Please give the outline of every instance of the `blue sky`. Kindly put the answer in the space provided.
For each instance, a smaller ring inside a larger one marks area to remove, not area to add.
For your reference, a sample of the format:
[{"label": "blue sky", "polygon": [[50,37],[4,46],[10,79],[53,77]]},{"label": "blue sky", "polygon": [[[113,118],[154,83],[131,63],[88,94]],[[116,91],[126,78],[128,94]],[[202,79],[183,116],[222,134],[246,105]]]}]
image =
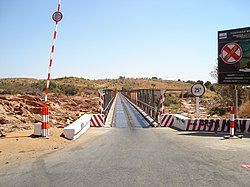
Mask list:
[{"label": "blue sky", "polygon": [[[62,0],[61,10],[64,16],[63,20],[59,23],[52,73],[52,78],[67,76],[77,76],[92,79],[127,77],[150,77],[154,76],[169,80],[208,80],[213,81],[209,74],[217,62],[217,31],[227,29],[249,26],[250,15],[249,10],[250,0],[211,0],[207,1],[197,0],[120,0]],[[23,77],[46,78],[53,32],[55,24],[50,17],[57,8],[57,0],[0,0],[0,77]]]}]

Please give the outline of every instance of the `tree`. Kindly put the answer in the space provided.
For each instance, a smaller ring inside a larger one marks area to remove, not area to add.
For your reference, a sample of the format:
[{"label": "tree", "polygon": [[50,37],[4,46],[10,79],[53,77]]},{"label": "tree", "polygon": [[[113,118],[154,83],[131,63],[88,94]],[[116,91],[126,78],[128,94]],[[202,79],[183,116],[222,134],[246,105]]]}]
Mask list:
[{"label": "tree", "polygon": [[185,82],[188,82],[186,83],[194,84],[195,82],[196,81],[189,80]]},{"label": "tree", "polygon": [[206,81],[206,83],[204,84],[206,88],[212,91],[215,91],[215,87],[214,86],[210,81]]},{"label": "tree", "polygon": [[124,80],[125,78],[125,76],[119,76],[119,78],[120,80]]},{"label": "tree", "polygon": [[211,84],[211,82],[210,81],[206,81],[206,83],[204,85],[208,88]]},{"label": "tree", "polygon": [[205,83],[201,80],[198,80],[197,83],[203,84]]}]

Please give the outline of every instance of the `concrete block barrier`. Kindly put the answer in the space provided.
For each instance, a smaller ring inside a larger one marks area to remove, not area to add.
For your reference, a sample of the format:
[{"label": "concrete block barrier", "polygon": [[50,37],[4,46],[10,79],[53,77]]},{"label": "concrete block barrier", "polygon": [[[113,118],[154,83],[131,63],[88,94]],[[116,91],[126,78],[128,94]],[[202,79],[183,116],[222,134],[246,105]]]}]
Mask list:
[{"label": "concrete block barrier", "polygon": [[74,122],[63,129],[63,133],[66,139],[74,140],[78,138],[85,132],[90,128],[91,119],[92,115],[90,114],[85,114],[82,116]]},{"label": "concrete block barrier", "polygon": [[40,122],[36,123],[34,125],[34,131],[33,135],[37,136],[41,136],[42,134],[42,123]]},{"label": "concrete block barrier", "polygon": [[250,119],[237,119],[235,120],[236,126],[236,130],[239,132],[245,133],[249,133],[250,135]]},{"label": "concrete block barrier", "polygon": [[[161,121],[160,126],[163,127],[174,127],[174,128],[186,131],[198,131],[217,132],[229,132],[230,128],[230,126],[229,119],[191,119],[182,115],[178,114],[164,114],[162,115],[161,116]],[[235,122],[235,128],[236,132],[241,133],[250,133],[250,119],[236,119]]]},{"label": "concrete block barrier", "polygon": [[188,122],[189,119],[191,119],[187,117],[179,114],[174,114],[174,122],[173,126],[178,129],[182,130],[186,130],[186,129]]},{"label": "concrete block barrier", "polygon": [[[191,120],[189,119],[187,123],[186,130],[189,131],[199,131],[218,132],[229,132],[230,128],[230,120],[228,119],[195,119]],[[242,133],[250,133],[250,119],[236,119],[235,122],[235,132]]]},{"label": "concrete block barrier", "polygon": [[163,114],[161,115],[160,126],[163,127],[173,127],[180,130],[186,130],[186,128],[189,118],[181,115],[179,114]]},{"label": "concrete block barrier", "polygon": [[161,117],[160,122],[160,126],[163,127],[171,127],[174,123],[174,115],[170,114],[162,114]]},{"label": "concrete block barrier", "polygon": [[228,132],[230,127],[229,126],[229,120],[223,119],[192,119],[194,120],[189,119],[187,123],[186,130],[189,131],[200,131],[217,132]]}]

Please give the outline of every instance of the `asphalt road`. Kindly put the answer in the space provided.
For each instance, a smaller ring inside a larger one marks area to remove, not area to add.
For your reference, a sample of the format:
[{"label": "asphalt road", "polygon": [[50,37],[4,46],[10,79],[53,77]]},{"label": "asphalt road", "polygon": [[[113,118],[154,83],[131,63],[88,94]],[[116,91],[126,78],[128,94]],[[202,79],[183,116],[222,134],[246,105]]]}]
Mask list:
[{"label": "asphalt road", "polygon": [[[92,128],[84,135],[71,147],[39,158],[19,165],[7,170],[0,171],[0,186],[107,186],[198,186],[243,186],[250,187],[250,169],[241,168],[241,164],[250,164],[250,138],[230,140],[223,140],[219,135],[184,132],[179,132],[172,129],[164,128],[137,128],[138,125],[128,124],[129,123],[134,123],[123,116],[122,121],[118,126],[129,128]],[[125,110],[122,106],[115,109],[121,112],[116,111],[117,116],[126,113],[120,111]],[[94,138],[90,138],[94,134],[101,131],[107,131]],[[128,123],[124,125],[121,123]]]}]

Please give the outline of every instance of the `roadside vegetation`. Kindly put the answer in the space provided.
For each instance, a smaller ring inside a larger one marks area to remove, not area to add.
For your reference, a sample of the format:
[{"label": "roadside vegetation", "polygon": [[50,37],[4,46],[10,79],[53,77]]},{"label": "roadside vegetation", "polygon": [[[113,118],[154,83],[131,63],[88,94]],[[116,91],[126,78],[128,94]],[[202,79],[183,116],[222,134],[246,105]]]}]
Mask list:
[{"label": "roadside vegetation", "polygon": [[[62,127],[68,124],[80,116],[85,113],[94,113],[98,112],[98,98],[97,89],[127,90],[142,89],[167,89],[165,96],[165,113],[177,113],[194,118],[195,112],[195,98],[190,92],[190,88],[195,82],[190,80],[186,81],[179,80],[175,81],[171,80],[163,80],[157,77],[147,78],[128,78],[121,76],[116,79],[91,80],[82,78],[70,77],[57,78],[50,81],[49,96],[49,101],[51,117],[51,124],[58,127]],[[46,80],[42,80],[26,78],[10,78],[6,79],[0,79],[0,128],[4,127],[4,131],[12,131],[15,129],[24,129],[32,127],[33,123],[40,121],[40,110],[43,102]],[[218,117],[225,118],[229,117],[228,107],[234,105],[234,86],[224,86],[213,84],[209,81],[203,82],[200,79],[199,82],[205,85],[207,89],[205,94],[202,96],[200,104],[201,117],[216,118]],[[250,95],[250,89],[246,87],[237,86],[239,102],[238,117],[250,118],[250,105],[249,101]]]}]

